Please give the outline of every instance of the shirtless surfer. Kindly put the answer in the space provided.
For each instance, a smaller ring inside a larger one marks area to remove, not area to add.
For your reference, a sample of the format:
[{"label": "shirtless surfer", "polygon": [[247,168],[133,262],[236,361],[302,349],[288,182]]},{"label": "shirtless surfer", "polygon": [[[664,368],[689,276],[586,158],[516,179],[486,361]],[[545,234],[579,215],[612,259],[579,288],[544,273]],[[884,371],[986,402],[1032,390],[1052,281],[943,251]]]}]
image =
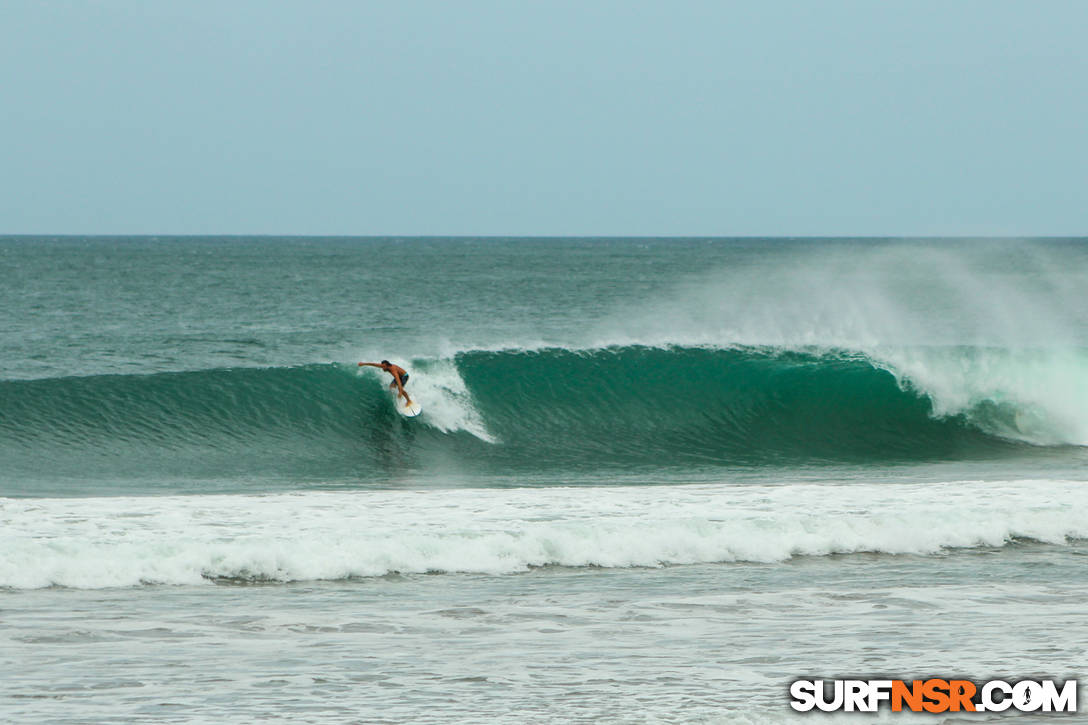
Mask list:
[{"label": "shirtless surfer", "polygon": [[408,382],[409,374],[402,368],[389,362],[388,360],[383,360],[379,363],[365,362],[359,362],[358,366],[369,366],[376,367],[392,375],[393,380],[389,387],[392,390],[398,390],[398,397],[404,397],[407,405],[411,405],[412,401],[405,390],[404,385]]}]

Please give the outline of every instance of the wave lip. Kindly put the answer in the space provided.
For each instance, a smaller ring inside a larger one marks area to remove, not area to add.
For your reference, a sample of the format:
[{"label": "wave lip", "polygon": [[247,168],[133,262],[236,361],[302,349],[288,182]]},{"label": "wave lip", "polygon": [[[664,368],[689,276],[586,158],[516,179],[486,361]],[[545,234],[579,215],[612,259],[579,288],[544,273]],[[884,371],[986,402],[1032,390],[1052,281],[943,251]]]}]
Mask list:
[{"label": "wave lip", "polygon": [[335,580],[397,573],[464,572],[505,575],[540,566],[650,567],[713,562],[782,562],[794,557],[858,553],[936,555],[957,548],[1001,547],[1020,537],[1058,545],[1088,537],[1088,486],[1076,481],[1012,481],[930,484],[624,487],[588,489],[497,489],[133,498],[0,500],[0,588],[28,589],[52,586],[98,588],[159,584],[192,585],[222,579],[261,581]]},{"label": "wave lip", "polygon": [[[998,351],[943,347],[910,350],[884,349],[877,354],[835,349],[729,348],[629,346],[589,350],[473,351],[458,354],[456,362],[479,409],[500,440],[513,447],[547,449],[554,459],[751,463],[826,460],[916,460],[1005,455],[1021,444],[1080,444],[1077,422],[1067,420],[1074,406],[1059,406],[1074,390],[1040,390],[1046,384],[1036,380],[1035,390],[1017,386],[1011,376],[986,378],[983,372],[999,360],[1010,370],[1021,360]],[[1066,367],[1068,381],[1088,381],[1088,356],[1081,356]],[[1049,427],[1050,438],[1038,436],[1041,420]]]},{"label": "wave lip", "polygon": [[929,400],[935,417],[960,416],[970,424],[989,434],[1011,440],[1043,446],[1068,445],[1088,446],[1088,350],[1068,347],[1004,347],[940,347],[886,348],[872,352],[873,359],[892,373],[904,389],[918,392]]},{"label": "wave lip", "polygon": [[349,477],[373,480],[405,472],[509,474],[524,471],[631,469],[732,465],[749,466],[829,462],[881,462],[974,459],[1031,454],[1030,446],[1088,443],[1088,356],[1080,352],[1015,351],[974,348],[890,348],[867,354],[843,350],[635,346],[587,350],[550,349],[460,352],[448,358],[412,360],[412,392],[424,403],[424,416],[409,423],[398,418],[380,376],[361,374],[355,366],[327,364],[285,368],[241,368],[170,373],[0,381],[0,464],[9,477],[48,475],[129,477],[146,475],[217,478],[272,474],[314,480]]}]

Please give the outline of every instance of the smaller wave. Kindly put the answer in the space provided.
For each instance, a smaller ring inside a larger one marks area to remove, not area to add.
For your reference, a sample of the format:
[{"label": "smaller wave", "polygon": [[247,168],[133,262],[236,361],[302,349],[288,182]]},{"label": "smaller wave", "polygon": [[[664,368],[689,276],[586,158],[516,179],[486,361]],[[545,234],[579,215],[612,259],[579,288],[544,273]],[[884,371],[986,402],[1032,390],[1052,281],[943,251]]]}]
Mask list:
[{"label": "smaller wave", "polygon": [[50,587],[100,588],[160,584],[202,584],[221,579],[264,581],[335,580],[391,574],[470,572],[505,576],[535,567],[638,567],[721,562],[782,562],[795,557],[858,553],[933,555],[959,548],[1002,547],[1021,537],[1058,545],[1088,537],[1088,486],[1075,481],[1013,481],[930,484],[624,487],[581,489],[488,489],[217,496],[69,499],[0,499],[0,587],[23,589]]}]

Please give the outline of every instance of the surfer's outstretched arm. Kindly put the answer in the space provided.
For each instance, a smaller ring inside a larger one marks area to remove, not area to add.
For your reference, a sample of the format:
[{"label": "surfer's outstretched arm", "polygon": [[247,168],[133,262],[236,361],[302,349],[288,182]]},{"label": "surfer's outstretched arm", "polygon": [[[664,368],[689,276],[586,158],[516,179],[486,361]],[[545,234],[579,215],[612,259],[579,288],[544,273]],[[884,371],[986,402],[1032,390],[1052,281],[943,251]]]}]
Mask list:
[{"label": "surfer's outstretched arm", "polygon": [[[403,397],[408,405],[412,404],[411,398],[409,397],[404,388],[404,382],[407,378],[407,373],[401,368],[385,360],[379,363],[365,362],[359,362],[357,366],[369,366],[376,367],[388,373],[393,377],[393,381],[389,387],[398,391],[398,398]],[[405,376],[402,380],[402,374]]]}]

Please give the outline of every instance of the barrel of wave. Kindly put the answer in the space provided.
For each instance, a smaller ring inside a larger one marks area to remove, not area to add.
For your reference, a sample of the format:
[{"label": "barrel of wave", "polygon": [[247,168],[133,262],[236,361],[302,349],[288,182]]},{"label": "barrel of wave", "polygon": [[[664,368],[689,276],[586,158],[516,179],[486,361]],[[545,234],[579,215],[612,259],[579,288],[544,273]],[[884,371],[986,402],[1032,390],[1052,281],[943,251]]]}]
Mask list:
[{"label": "barrel of wave", "polygon": [[975,425],[991,434],[1037,445],[1088,445],[1088,351],[1073,347],[1030,347],[1018,348],[946,346],[878,350],[871,354],[895,375],[901,386],[922,392],[932,401],[934,416],[963,415]]}]

